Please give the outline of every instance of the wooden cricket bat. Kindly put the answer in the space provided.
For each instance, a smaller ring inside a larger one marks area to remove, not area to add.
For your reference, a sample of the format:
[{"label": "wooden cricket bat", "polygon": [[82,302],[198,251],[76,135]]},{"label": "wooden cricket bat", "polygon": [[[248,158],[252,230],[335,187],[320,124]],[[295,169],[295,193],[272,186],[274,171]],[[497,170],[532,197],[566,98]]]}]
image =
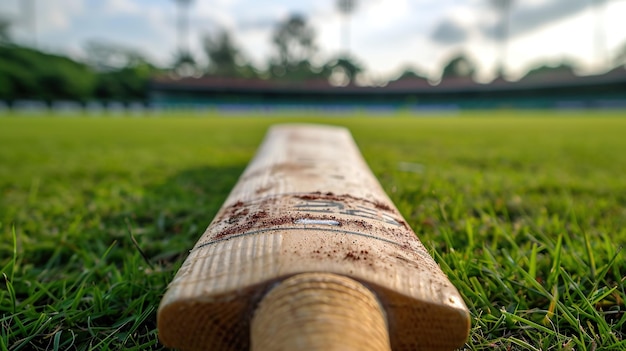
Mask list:
[{"label": "wooden cricket bat", "polygon": [[279,125],[271,128],[256,155],[242,175],[221,209],[194,247],[169,286],[158,310],[159,337],[165,345],[183,350],[449,350],[463,346],[468,336],[470,324],[469,312],[458,292],[428,253],[379,184],[362,157],[348,130],[337,127],[310,125]]}]

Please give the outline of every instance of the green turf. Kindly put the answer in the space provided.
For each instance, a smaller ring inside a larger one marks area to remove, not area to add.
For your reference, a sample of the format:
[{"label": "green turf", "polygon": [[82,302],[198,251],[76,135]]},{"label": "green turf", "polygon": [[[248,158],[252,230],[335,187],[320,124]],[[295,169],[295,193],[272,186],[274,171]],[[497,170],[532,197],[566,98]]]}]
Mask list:
[{"label": "green turf", "polygon": [[626,261],[621,248],[626,242],[626,113],[491,112],[417,118],[407,116],[324,118],[292,115],[273,119],[262,116],[203,116],[195,113],[142,118],[88,118],[0,116],[0,306],[0,350],[77,350],[160,349],[154,317],[162,294],[187,253],[213,217],[248,162],[270,124],[291,121],[348,125],[371,167],[399,209],[462,294],[472,314],[472,329],[466,348],[472,350],[626,350],[625,278]]}]

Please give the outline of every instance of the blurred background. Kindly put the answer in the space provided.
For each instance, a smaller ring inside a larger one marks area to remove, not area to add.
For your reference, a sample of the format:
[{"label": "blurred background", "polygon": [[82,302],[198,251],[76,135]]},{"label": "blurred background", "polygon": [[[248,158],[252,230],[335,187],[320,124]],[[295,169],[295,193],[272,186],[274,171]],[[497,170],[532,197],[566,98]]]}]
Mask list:
[{"label": "blurred background", "polygon": [[271,0],[3,0],[0,5],[0,106],[7,109],[32,106],[153,107],[197,107],[230,104],[253,106],[270,105],[310,106],[317,103],[360,106],[364,96],[373,99],[367,103],[394,108],[441,107],[479,108],[502,107],[626,107],[626,23],[626,0],[341,0],[304,1]]}]

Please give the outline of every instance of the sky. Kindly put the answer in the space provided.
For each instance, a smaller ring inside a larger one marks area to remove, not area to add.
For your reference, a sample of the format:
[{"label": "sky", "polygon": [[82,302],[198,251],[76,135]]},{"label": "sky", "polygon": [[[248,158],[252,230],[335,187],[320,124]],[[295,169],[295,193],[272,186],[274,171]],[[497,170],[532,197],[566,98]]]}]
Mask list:
[{"label": "sky", "polygon": [[[479,81],[488,81],[494,78],[502,52],[498,32],[501,17],[491,4],[496,0],[357,0],[354,12],[346,19],[337,10],[337,0],[192,0],[189,9],[190,28],[188,47],[202,61],[202,38],[224,29],[232,32],[235,41],[248,61],[261,69],[275,53],[270,40],[276,25],[293,14],[303,14],[315,31],[318,50],[312,62],[321,64],[348,51],[368,72],[362,78],[363,84],[374,84],[393,78],[408,67],[436,81],[445,63],[461,51],[477,64]],[[1,0],[0,17],[12,20],[11,34],[15,41],[53,52],[66,54],[78,59],[85,57],[86,42],[97,41],[135,48],[160,66],[167,66],[173,62],[179,43],[176,29],[178,10],[175,0]],[[557,64],[564,60],[574,63],[581,74],[600,73],[611,67],[609,63],[621,48],[626,47],[626,0],[512,0],[508,40],[505,51],[505,75],[511,79],[517,79],[530,69],[546,63]],[[342,32],[347,24],[349,36],[347,48]],[[597,2],[604,6],[593,6]]]}]

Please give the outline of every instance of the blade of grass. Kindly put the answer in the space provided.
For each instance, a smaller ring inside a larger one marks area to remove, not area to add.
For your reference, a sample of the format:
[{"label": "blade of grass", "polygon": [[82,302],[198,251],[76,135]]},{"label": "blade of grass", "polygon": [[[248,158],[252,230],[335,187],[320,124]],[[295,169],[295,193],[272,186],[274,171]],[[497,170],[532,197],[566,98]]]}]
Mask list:
[{"label": "blade of grass", "polygon": [[126,219],[127,229],[132,242],[134,246],[138,251],[143,259],[148,265],[152,270],[155,270],[155,266],[152,263],[149,258],[139,245],[139,244],[134,236],[130,222],[127,217]]},{"label": "blade of grass", "polygon": [[[570,290],[574,292],[580,299],[580,305],[573,305],[574,308],[578,309],[580,313],[585,313],[588,320],[594,320],[597,326],[602,330],[602,334],[609,338],[610,338],[609,342],[614,343],[618,342],[607,323],[604,317],[595,309],[594,304],[590,302],[583,292],[579,289],[579,284],[575,283],[570,274],[561,268],[561,275],[568,282],[570,287],[573,287]],[[586,308],[582,308],[582,306]]]},{"label": "blade of grass", "polygon": [[552,289],[552,298],[545,317],[543,321],[544,325],[549,324],[554,314],[558,299],[559,294],[558,287],[558,281],[560,269],[562,248],[563,234],[559,234],[555,248],[552,254],[553,259],[553,263],[550,270],[547,280],[548,285],[548,289]]},{"label": "blade of grass", "polygon": [[619,255],[620,255],[622,248],[623,247],[619,247],[618,249],[605,266],[599,272],[594,280],[595,281],[593,290],[597,290],[599,286],[600,282],[604,281],[605,278],[607,273],[612,269],[618,269],[618,265],[616,264],[616,260]]},{"label": "blade of grass", "polygon": [[507,310],[501,310],[502,314],[512,321],[528,326],[541,331],[551,336],[556,336],[557,332],[540,324],[534,322],[530,320],[517,315],[506,311]]},{"label": "blade of grass", "polygon": [[593,282],[596,276],[596,265],[594,253],[591,246],[591,243],[588,232],[579,225],[577,216],[573,210],[571,213],[571,219],[577,231],[581,233],[583,237],[586,254],[588,261],[587,263],[589,268],[590,278]]},{"label": "blade of grass", "polygon": [[5,280],[6,288],[8,293],[12,308],[12,313],[14,314],[16,313],[17,301],[15,290],[12,282],[5,273],[2,273],[3,276]]},{"label": "blade of grass", "polygon": [[15,228],[15,225],[13,225],[12,228],[13,249],[12,254],[12,266],[10,279],[12,283],[14,280],[14,275],[17,268],[16,266],[17,264],[17,236]]},{"label": "blade of grass", "polygon": [[519,346],[524,348],[524,350],[543,351],[533,346],[527,342],[520,339],[513,337],[511,337],[506,340],[508,341]]},{"label": "blade of grass", "polygon": [[533,243],[530,255],[529,262],[529,267],[528,272],[530,277],[534,280],[536,280],[537,265],[538,245],[537,243]]}]

